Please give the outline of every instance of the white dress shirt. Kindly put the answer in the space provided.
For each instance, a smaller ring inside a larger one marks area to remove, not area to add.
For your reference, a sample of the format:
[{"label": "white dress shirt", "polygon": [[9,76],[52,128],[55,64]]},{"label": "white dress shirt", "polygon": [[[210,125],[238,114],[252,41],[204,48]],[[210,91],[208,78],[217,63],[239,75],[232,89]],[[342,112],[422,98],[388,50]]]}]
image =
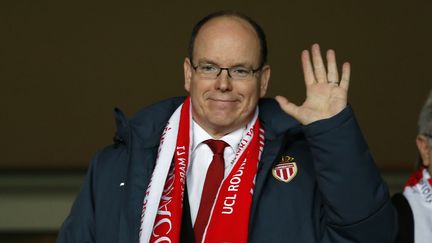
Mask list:
[{"label": "white dress shirt", "polygon": [[[190,164],[187,173],[187,185],[192,224],[194,225],[197,215],[200,203],[203,188],[206,176],[207,170],[213,158],[213,153],[207,144],[202,143],[206,140],[213,139],[208,133],[195,122],[193,120],[192,125],[192,151]],[[229,174],[233,166],[236,151],[245,130],[245,127],[243,127],[219,139],[225,141],[229,146],[225,147],[224,154],[225,166],[224,179]]]}]

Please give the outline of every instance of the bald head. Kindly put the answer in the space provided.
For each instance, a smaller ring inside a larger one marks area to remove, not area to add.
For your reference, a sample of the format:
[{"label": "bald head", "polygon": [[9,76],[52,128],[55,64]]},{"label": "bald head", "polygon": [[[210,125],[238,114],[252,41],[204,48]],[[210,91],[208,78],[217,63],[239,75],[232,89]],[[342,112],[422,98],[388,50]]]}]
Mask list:
[{"label": "bald head", "polygon": [[[226,16],[214,18],[203,25],[201,29],[196,36],[192,62],[210,61],[206,57],[212,57],[212,61],[217,61],[221,64],[224,63],[233,66],[243,65],[255,69],[260,66],[260,45],[258,37],[252,26],[242,19],[236,17]],[[199,55],[204,52],[206,56]]]},{"label": "bald head", "polygon": [[206,16],[202,19],[194,26],[189,43],[188,54],[191,61],[194,57],[195,48],[196,44],[196,38],[199,32],[201,32],[202,28],[206,25],[214,20],[223,18],[228,19],[236,20],[243,23],[246,27],[248,25],[254,32],[259,44],[259,67],[264,66],[267,62],[267,46],[265,34],[263,30],[254,20],[247,16],[237,12],[233,11],[222,11],[218,12],[212,13]]}]

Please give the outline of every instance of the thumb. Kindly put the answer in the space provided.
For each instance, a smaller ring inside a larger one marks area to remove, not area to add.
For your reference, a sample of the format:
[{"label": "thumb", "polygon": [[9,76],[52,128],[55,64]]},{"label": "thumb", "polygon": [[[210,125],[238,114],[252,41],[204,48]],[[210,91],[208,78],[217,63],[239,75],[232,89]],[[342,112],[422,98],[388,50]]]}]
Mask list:
[{"label": "thumb", "polygon": [[275,99],[279,104],[282,110],[286,113],[292,116],[292,117],[296,117],[297,112],[298,112],[299,107],[298,106],[291,102],[286,98],[278,95],[278,96],[275,97]]}]

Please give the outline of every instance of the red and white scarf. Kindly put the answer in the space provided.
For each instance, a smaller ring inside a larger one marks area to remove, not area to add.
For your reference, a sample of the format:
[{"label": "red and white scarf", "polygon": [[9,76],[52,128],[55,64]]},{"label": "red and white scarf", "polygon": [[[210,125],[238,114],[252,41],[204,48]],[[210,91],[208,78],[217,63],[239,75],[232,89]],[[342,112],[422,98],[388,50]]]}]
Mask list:
[{"label": "red and white scarf", "polygon": [[430,243],[432,240],[432,180],[431,176],[426,168],[422,168],[417,171],[411,175],[406,184],[403,194],[407,199],[409,203],[413,213],[414,221],[414,238],[416,243]]},{"label": "red and white scarf", "polygon": [[[140,243],[155,242],[170,242],[175,243],[179,242],[186,175],[190,159],[191,151],[192,137],[190,128],[192,119],[191,115],[190,98],[188,97],[180,107],[174,112],[165,128],[161,137],[155,168],[145,196],[141,218]],[[252,120],[247,126],[236,153],[234,165],[230,173],[222,182],[215,200],[203,238],[202,242],[232,242],[239,243],[247,241],[249,217],[255,178],[259,160],[264,144],[264,132],[260,127],[257,108]]]}]

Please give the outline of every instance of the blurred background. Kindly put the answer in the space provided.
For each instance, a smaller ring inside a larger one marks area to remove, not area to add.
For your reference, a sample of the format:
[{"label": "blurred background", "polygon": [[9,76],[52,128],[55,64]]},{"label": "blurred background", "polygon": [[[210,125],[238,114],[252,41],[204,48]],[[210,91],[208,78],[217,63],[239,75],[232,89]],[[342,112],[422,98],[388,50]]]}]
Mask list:
[{"label": "blurred background", "polygon": [[182,66],[191,29],[198,20],[210,12],[223,9],[238,10],[252,17],[263,26],[267,35],[272,76],[268,96],[284,95],[299,104],[304,100],[305,92],[299,54],[314,43],[320,43],[322,49],[335,48],[339,62],[350,61],[352,65],[352,76],[349,98],[377,164],[393,193],[402,190],[409,173],[413,171],[417,155],[415,144],[418,114],[432,84],[431,74],[432,56],[431,12],[432,2],[426,0],[360,1],[299,1],[236,1],[220,0],[216,1],[142,1],[138,2],[54,1],[4,1],[0,3],[1,28],[0,47],[0,100],[2,107],[0,127],[3,138],[0,142],[0,242],[54,242],[57,230],[66,216],[82,181],[92,155],[97,150],[111,143],[115,128],[112,112],[113,107],[120,107],[129,117],[145,106],[167,97],[184,95]]}]

